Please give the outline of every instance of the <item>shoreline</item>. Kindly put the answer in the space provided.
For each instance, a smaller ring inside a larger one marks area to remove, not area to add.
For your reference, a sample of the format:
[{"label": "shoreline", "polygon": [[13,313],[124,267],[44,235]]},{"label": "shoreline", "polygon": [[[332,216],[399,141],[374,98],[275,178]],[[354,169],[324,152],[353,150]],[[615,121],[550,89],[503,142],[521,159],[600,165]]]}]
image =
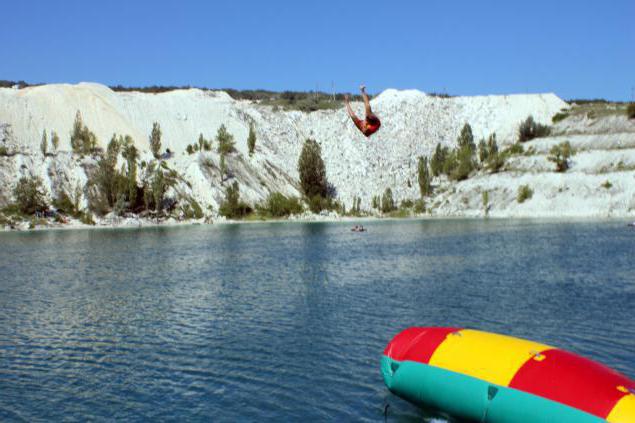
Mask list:
[{"label": "shoreline", "polygon": [[264,224],[275,223],[347,223],[356,224],[360,222],[366,223],[379,222],[403,221],[468,220],[482,220],[536,221],[547,223],[552,222],[621,222],[629,223],[633,222],[633,216],[487,216],[463,215],[459,216],[443,215],[415,215],[403,217],[359,216],[361,217],[331,215],[325,216],[314,214],[301,218],[284,218],[237,220],[224,218],[207,223],[205,218],[179,221],[172,219],[160,222],[137,218],[138,224],[132,222],[136,219],[131,218],[123,222],[115,224],[98,223],[94,225],[84,224],[78,221],[63,224],[52,222],[48,225],[37,225],[33,228],[28,228],[30,221],[23,221],[21,227],[15,229],[5,225],[0,229],[0,233],[54,231],[80,230],[93,229],[142,229],[147,228],[199,226]]}]

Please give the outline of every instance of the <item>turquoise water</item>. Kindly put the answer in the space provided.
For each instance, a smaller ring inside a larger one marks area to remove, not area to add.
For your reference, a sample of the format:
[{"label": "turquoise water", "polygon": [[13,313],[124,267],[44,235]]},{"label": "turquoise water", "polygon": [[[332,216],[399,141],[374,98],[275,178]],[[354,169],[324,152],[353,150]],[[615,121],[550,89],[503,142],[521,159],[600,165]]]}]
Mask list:
[{"label": "turquoise water", "polygon": [[470,327],[524,337],[562,347],[600,361],[635,378],[635,233],[622,222],[553,222],[492,220],[368,221],[366,233],[351,233],[349,223],[290,223],[111,230],[82,230],[0,234],[0,421],[150,419],[190,421],[383,421],[385,404],[389,404],[388,421],[421,421],[424,412],[391,395],[384,387],[378,365],[384,346],[400,330],[411,325],[449,325]]}]

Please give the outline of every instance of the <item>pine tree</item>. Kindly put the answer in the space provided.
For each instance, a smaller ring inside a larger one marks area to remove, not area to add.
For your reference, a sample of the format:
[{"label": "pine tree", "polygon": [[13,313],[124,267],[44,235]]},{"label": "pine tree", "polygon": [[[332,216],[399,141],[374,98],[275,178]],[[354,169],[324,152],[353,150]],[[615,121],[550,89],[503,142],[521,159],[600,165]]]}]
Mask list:
[{"label": "pine tree", "polygon": [[479,159],[481,163],[485,163],[488,160],[489,156],[489,149],[487,144],[484,139],[480,139],[478,148],[479,154]]},{"label": "pine tree", "polygon": [[150,137],[149,138],[150,147],[154,157],[158,159],[160,154],[161,146],[161,141],[162,133],[158,122],[154,122]]},{"label": "pine tree", "polygon": [[47,148],[48,142],[46,130],[44,128],[42,136],[41,145],[40,145],[43,156],[46,156],[47,154]]},{"label": "pine tree", "polygon": [[418,182],[420,190],[421,197],[423,197],[430,194],[432,190],[431,189],[431,184],[430,177],[428,169],[428,161],[427,157],[419,157],[418,162]]},{"label": "pine tree", "polygon": [[136,205],[137,190],[136,178],[137,174],[137,167],[138,151],[134,145],[133,139],[127,134],[123,142],[123,146],[122,156],[127,160],[127,192],[131,209]]},{"label": "pine tree", "polygon": [[327,181],[325,165],[321,155],[321,149],[318,143],[312,139],[306,139],[298,161],[298,171],[300,178],[300,182],[303,193],[309,198],[316,196],[327,198]]},{"label": "pine tree", "polygon": [[430,169],[432,173],[435,177],[439,176],[443,171],[444,164],[448,154],[448,150],[447,147],[442,147],[440,143],[438,143],[435,150],[430,162]]},{"label": "pine tree", "polygon": [[475,153],[476,147],[474,143],[474,139],[471,127],[468,123],[465,123],[463,129],[462,127],[461,133],[457,141],[459,149],[464,147],[468,148]]},{"label": "pine tree", "polygon": [[383,213],[387,213],[393,211],[395,208],[394,200],[393,199],[392,192],[390,188],[386,188],[386,189],[381,199],[381,210]]},{"label": "pine tree", "polygon": [[255,148],[256,142],[256,136],[253,124],[250,125],[249,135],[247,141],[249,153],[250,156],[253,156]]},{"label": "pine tree", "polygon": [[217,152],[222,155],[231,153],[235,150],[234,146],[235,146],[234,138],[232,134],[227,131],[225,125],[221,125],[218,130],[216,138],[218,142]]}]

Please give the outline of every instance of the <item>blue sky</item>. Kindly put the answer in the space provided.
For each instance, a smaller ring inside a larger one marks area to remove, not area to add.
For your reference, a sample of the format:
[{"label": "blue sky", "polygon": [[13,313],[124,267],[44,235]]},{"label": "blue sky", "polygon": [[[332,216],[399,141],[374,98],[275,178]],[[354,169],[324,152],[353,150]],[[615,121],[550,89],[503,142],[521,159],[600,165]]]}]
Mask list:
[{"label": "blue sky", "polygon": [[0,79],[23,80],[30,82],[66,82],[93,81],[111,85],[190,85],[217,88],[288,90],[319,90],[353,91],[364,81],[373,93],[389,88],[409,88],[460,95],[553,92],[564,98],[605,98],[613,100],[631,100],[635,83],[635,0],[591,1],[363,1],[131,1],[21,0],[3,5],[3,21],[0,27]]}]

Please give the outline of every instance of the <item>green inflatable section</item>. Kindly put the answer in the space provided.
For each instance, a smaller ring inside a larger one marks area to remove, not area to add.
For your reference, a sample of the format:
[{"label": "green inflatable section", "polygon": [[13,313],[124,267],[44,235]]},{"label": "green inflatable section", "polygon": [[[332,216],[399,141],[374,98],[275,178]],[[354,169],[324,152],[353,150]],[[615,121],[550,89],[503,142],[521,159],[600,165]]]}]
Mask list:
[{"label": "green inflatable section", "polygon": [[480,379],[421,363],[409,361],[398,362],[386,356],[382,356],[381,370],[386,385],[391,392],[415,404],[435,409],[459,418],[483,422],[500,423],[524,423],[528,422],[545,423],[599,423],[605,420],[569,406],[518,390],[489,383]]}]

